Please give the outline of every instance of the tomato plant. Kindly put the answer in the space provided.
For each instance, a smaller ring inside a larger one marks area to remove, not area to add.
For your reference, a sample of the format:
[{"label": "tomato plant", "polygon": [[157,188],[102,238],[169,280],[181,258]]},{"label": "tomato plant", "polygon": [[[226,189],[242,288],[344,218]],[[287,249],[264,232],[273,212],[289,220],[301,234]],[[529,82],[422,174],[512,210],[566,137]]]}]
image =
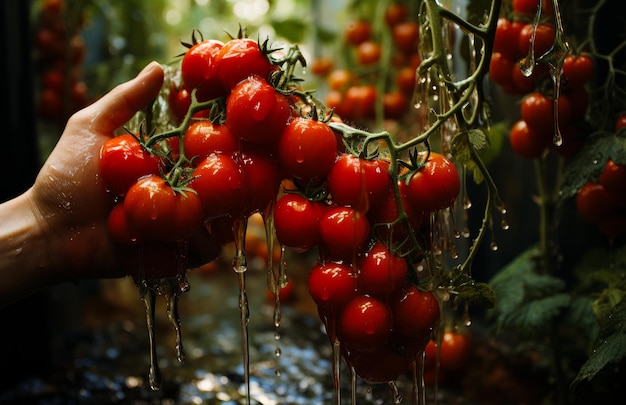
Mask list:
[{"label": "tomato plant", "polygon": [[197,193],[204,208],[205,215],[209,218],[222,216],[228,214],[231,208],[239,206],[243,182],[238,164],[233,160],[231,156],[217,153],[213,153],[198,163],[193,173],[193,179],[189,184]]},{"label": "tomato plant", "polygon": [[294,193],[286,193],[276,201],[273,212],[276,237],[281,244],[298,252],[304,252],[315,247],[320,243],[319,228],[319,223],[324,207],[321,203],[312,201],[301,195]]},{"label": "tomato plant", "polygon": [[198,88],[198,94],[202,95],[201,99],[205,101],[226,95],[227,89],[218,78],[216,74],[216,58],[218,54],[224,46],[224,42],[214,39],[206,39],[192,45],[185,53],[182,59],[180,68],[183,81],[188,88]]},{"label": "tomato plant", "polygon": [[227,89],[232,89],[240,82],[250,76],[257,76],[265,80],[274,68],[267,55],[266,50],[261,47],[258,42],[250,38],[244,37],[238,37],[230,40],[225,43],[215,57],[215,74],[222,84]]},{"label": "tomato plant", "polygon": [[351,348],[356,348],[357,350],[370,351],[385,345],[390,337],[393,323],[393,316],[391,310],[385,302],[372,296],[366,295],[356,295],[343,306],[338,320],[339,324],[338,335],[341,342]]},{"label": "tomato plant", "polygon": [[[212,153],[221,153],[227,155],[231,155],[240,148],[237,141],[230,131],[229,127],[224,124],[215,123],[208,120],[197,120],[189,125],[185,132],[183,140],[185,153],[189,159],[193,159],[197,163]],[[175,142],[178,142],[178,138],[173,138]]]},{"label": "tomato plant", "polygon": [[328,256],[335,259],[348,259],[356,255],[361,248],[367,241],[370,230],[370,224],[365,214],[353,208],[344,206],[332,206],[326,208],[319,222],[319,229],[322,242],[323,251],[327,252]]}]

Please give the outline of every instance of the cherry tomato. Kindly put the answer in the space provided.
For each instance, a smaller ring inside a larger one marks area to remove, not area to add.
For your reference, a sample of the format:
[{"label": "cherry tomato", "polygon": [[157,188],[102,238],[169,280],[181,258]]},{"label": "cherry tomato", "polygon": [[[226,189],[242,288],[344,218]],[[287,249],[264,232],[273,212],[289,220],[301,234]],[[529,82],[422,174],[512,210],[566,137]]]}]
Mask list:
[{"label": "cherry tomato", "polygon": [[440,317],[440,311],[439,302],[436,296],[431,292],[421,290],[406,281],[399,290],[394,294],[390,300],[390,304],[394,318],[394,331],[400,335],[415,336],[415,337],[430,336],[431,331],[434,329]]},{"label": "cherry tomato", "polygon": [[349,86],[353,83],[354,76],[349,70],[345,69],[336,69],[331,72],[326,79],[330,90],[336,90],[343,91]]},{"label": "cherry tomato", "polygon": [[349,365],[354,368],[355,373],[364,381],[371,384],[378,384],[389,383],[397,380],[400,375],[410,368],[410,360],[391,348],[392,347],[383,346],[372,350],[362,351],[354,349],[347,351],[344,358]]},{"label": "cherry tomato", "polygon": [[343,306],[339,318],[338,336],[341,343],[346,345],[350,348],[366,351],[372,351],[385,346],[390,336],[393,323],[393,315],[389,307],[383,300],[367,295],[362,294],[354,297]]},{"label": "cherry tomato", "polygon": [[513,126],[510,131],[509,139],[511,147],[518,156],[528,159],[533,159],[541,157],[551,143],[551,131],[547,133],[542,131],[539,131],[527,124],[525,120],[518,120]]},{"label": "cherry tomato", "polygon": [[345,29],[344,35],[347,43],[355,46],[361,43],[370,39],[372,35],[372,27],[370,22],[363,20],[356,20],[349,23]]},{"label": "cherry tomato", "polygon": [[330,311],[340,311],[346,303],[356,296],[358,290],[356,274],[349,265],[337,262],[327,262],[323,263],[316,263],[311,268],[308,279],[308,285],[310,294],[315,303],[322,309]]},{"label": "cherry tomato", "polygon": [[519,35],[525,24],[519,21],[512,21],[506,17],[500,17],[497,22],[493,47],[493,52],[497,52],[500,53],[510,60],[516,61],[525,56],[519,47],[518,41]]},{"label": "cherry tomato", "polygon": [[124,134],[119,136],[111,138],[105,142],[100,151],[99,169],[104,185],[120,196],[125,195],[128,189],[141,177],[146,175],[159,173],[159,158],[149,153],[140,143],[135,137],[129,134]]},{"label": "cherry tomato", "polygon": [[356,57],[357,61],[360,65],[369,65],[375,63],[379,61],[382,53],[382,49],[380,44],[376,41],[368,40],[361,43],[357,45],[356,53]]},{"label": "cherry tomato", "polygon": [[616,122],[615,127],[615,131],[617,132],[622,128],[626,127],[626,114],[620,114],[617,119]]},{"label": "cherry tomato", "polygon": [[398,91],[393,91],[383,94],[383,106],[384,118],[389,119],[400,120],[408,113],[410,105],[409,104],[409,100],[404,92]]},{"label": "cherry tomato", "polygon": [[[523,98],[521,106],[521,118],[531,127],[540,131],[551,131],[554,124],[553,99],[547,97],[539,92],[534,92]],[[560,124],[568,123],[572,117],[571,103],[569,99],[566,95],[560,95],[557,102],[558,118]]]},{"label": "cherry tomato", "polygon": [[256,212],[265,212],[270,202],[275,200],[277,196],[282,178],[280,169],[277,162],[273,156],[263,151],[249,149],[235,154],[233,158],[238,165],[239,171],[242,181],[242,186],[237,204],[231,207],[230,213],[238,209],[243,216],[247,217]]},{"label": "cherry tomato", "polygon": [[216,57],[223,47],[224,43],[215,39],[206,39],[195,44],[186,51],[182,59],[180,69],[183,82],[190,88],[200,88],[199,93],[203,94],[203,101],[226,95],[227,89],[217,77],[216,72]]},{"label": "cherry tomato", "polygon": [[408,203],[414,211],[434,212],[452,206],[458,195],[460,190],[460,180],[458,172],[453,162],[440,153],[435,152],[431,152],[429,157],[424,166],[408,178],[400,183],[401,191],[406,197]]},{"label": "cherry tomato", "polygon": [[293,178],[306,183],[310,181],[319,181],[326,178],[337,156],[337,137],[329,125],[321,121],[302,117],[295,117],[284,128],[277,145],[278,159],[286,178]]},{"label": "cherry tomato", "polygon": [[517,88],[513,80],[512,72],[517,66],[514,60],[499,52],[493,52],[490,61],[489,70],[489,74],[492,81],[502,87],[504,91],[510,94],[517,94]]},{"label": "cherry tomato", "polygon": [[233,38],[225,43],[220,51],[215,57],[215,74],[225,88],[231,89],[243,80],[252,75],[266,79],[270,73],[274,70],[274,67],[255,40],[248,38]]},{"label": "cherry tomato", "polygon": [[286,193],[276,201],[273,214],[276,237],[280,244],[301,253],[317,246],[320,240],[319,231],[319,223],[324,207],[321,203],[314,202],[301,195],[293,193]]},{"label": "cherry tomato", "polygon": [[392,28],[392,36],[395,46],[403,52],[414,52],[417,50],[419,43],[419,25],[412,21],[405,21],[395,24]]},{"label": "cherry tomato", "polygon": [[377,97],[377,93],[376,89],[373,85],[365,84],[349,86],[344,95],[343,104],[342,108],[347,119],[355,120],[359,120],[373,117],[375,109],[375,105]]},{"label": "cherry tomato", "polygon": [[622,210],[626,205],[626,195],[623,193],[612,193],[607,191],[601,183],[588,182],[577,191],[576,200],[576,204],[577,210],[583,219],[590,223],[598,224],[603,219],[612,215]]},{"label": "cherry tomato", "polygon": [[608,192],[615,193],[624,193],[626,190],[626,165],[620,164],[616,164],[613,160],[609,158],[606,163],[603,171],[599,177],[599,181]]},{"label": "cherry tomato", "polygon": [[327,77],[333,69],[335,62],[333,58],[327,57],[321,57],[313,60],[310,67],[311,73],[317,76],[323,77]]},{"label": "cherry tomato", "polygon": [[404,282],[408,274],[408,265],[405,259],[393,254],[386,245],[379,241],[375,241],[368,251],[363,254],[358,260],[359,278],[359,284],[360,288],[364,293],[387,299],[393,292],[397,291]]},{"label": "cherry tomato", "polygon": [[350,259],[355,256],[364,245],[368,238],[370,230],[370,225],[366,216],[362,213],[350,207],[340,206],[327,207],[320,220],[319,227],[323,248],[330,258],[339,259]]},{"label": "cherry tomato", "polygon": [[398,89],[405,94],[412,95],[414,91],[416,82],[416,69],[409,67],[403,67],[396,73],[395,78],[395,82]]},{"label": "cherry tomato", "polygon": [[592,80],[594,72],[594,63],[590,56],[585,54],[574,55],[570,54],[565,57],[562,65],[563,75],[566,79],[569,86],[583,86]]},{"label": "cherry tomato", "polygon": [[277,92],[266,80],[259,76],[249,76],[233,88],[226,101],[226,123],[233,135],[248,142],[256,144],[272,144],[276,143],[289,119],[291,113],[288,101],[284,95]]},{"label": "cherry tomato", "polygon": [[[534,45],[534,49],[535,57],[538,57],[544,54],[553,46],[555,38],[555,30],[553,25],[543,23],[536,26]],[[523,54],[526,55],[529,51],[531,38],[533,30],[533,23],[527,23],[521,30],[518,39],[518,45]]]},{"label": "cherry tomato", "polygon": [[[451,373],[463,371],[467,366],[473,350],[473,342],[471,336],[465,333],[461,333],[450,330],[446,330],[443,334],[439,349],[439,369],[445,373]],[[437,344],[431,340],[426,347],[426,361],[425,368],[434,368],[436,363],[437,349]]]},{"label": "cherry tomato", "polygon": [[404,4],[394,2],[389,4],[385,10],[384,16],[384,20],[388,27],[392,27],[401,22],[405,21],[408,17],[409,11],[408,7]]},{"label": "cherry tomato", "polygon": [[191,123],[186,129],[183,140],[185,154],[187,158],[192,159],[197,163],[212,153],[222,153],[228,155],[232,154],[240,148],[237,141],[230,131],[227,125],[223,124],[214,123],[208,120],[198,120]]},{"label": "cherry tomato", "polygon": [[512,4],[512,8],[514,13],[524,15],[528,17],[533,17],[538,10],[539,0],[513,0]]},{"label": "cherry tomato", "polygon": [[107,228],[110,236],[117,244],[124,245],[133,245],[137,243],[137,239],[128,223],[124,209],[123,202],[115,204],[114,206],[109,214],[107,222]]},{"label": "cherry tomato", "polygon": [[208,218],[219,217],[228,213],[240,203],[241,193],[243,182],[239,166],[230,156],[217,153],[213,153],[198,163],[193,173],[194,178],[191,182],[190,185],[198,194],[204,208],[205,214]]},{"label": "cherry tomato", "polygon": [[391,178],[389,174],[389,162],[382,159],[366,159],[355,156],[349,153],[343,153],[337,159],[328,173],[327,184],[328,190],[332,197],[333,202],[339,205],[351,206],[364,211],[368,210],[370,207],[381,203],[388,192],[391,182]]},{"label": "cherry tomato", "polygon": [[[192,99],[192,89],[189,88],[184,84],[178,87],[172,83],[168,96],[168,101],[169,111],[175,121],[180,122],[184,119],[188,112]],[[194,115],[195,118],[208,118],[210,114],[210,109],[197,111]]]},{"label": "cherry tomato", "polygon": [[129,188],[124,200],[124,210],[130,227],[137,236],[149,239],[163,241],[177,241],[184,240],[192,236],[200,227],[202,223],[202,205],[197,194],[192,191],[188,191],[184,193],[177,192],[158,175],[150,175],[141,178]]}]

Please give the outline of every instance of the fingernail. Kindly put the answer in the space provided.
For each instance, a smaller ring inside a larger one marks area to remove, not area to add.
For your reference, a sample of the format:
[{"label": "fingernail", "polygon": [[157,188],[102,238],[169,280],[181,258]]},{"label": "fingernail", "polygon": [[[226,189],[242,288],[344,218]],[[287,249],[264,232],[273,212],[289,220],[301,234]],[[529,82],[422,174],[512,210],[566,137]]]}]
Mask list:
[{"label": "fingernail", "polygon": [[142,69],[142,71],[137,75],[140,76],[145,75],[153,70],[158,67],[160,68],[160,64],[158,62],[154,61],[152,61]]}]

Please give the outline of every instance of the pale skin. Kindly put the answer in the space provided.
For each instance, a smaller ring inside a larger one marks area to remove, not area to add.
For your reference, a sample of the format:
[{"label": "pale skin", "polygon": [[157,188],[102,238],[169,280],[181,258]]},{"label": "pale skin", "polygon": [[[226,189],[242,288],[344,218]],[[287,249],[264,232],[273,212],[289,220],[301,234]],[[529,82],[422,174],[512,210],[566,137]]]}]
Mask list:
[{"label": "pale skin", "polygon": [[135,78],[116,87],[91,105],[76,113],[69,119],[61,137],[42,167],[33,185],[22,194],[0,205],[0,308],[47,287],[66,282],[77,282],[82,279],[115,278],[124,276],[118,252],[107,233],[106,221],[114,200],[98,179],[98,162],[100,149],[104,142],[115,134],[135,113],[148,105],[158,94],[164,79],[163,70],[157,62],[152,62]]}]

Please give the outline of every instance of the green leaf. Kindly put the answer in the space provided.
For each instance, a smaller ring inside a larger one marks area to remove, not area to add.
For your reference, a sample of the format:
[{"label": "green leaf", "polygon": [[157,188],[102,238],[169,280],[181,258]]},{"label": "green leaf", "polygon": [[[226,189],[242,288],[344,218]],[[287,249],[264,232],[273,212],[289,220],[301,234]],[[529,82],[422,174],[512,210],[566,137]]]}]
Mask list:
[{"label": "green leaf", "polygon": [[480,150],[486,148],[488,145],[487,137],[485,133],[482,129],[479,128],[469,129],[468,136],[470,144],[475,148],[473,149]]},{"label": "green leaf", "polygon": [[495,307],[496,297],[495,291],[486,283],[473,283],[471,284],[465,285],[459,288],[458,291],[459,296],[464,298],[473,303],[480,305],[485,308],[489,309]]},{"label": "green leaf", "polygon": [[565,169],[563,176],[563,182],[560,195],[562,201],[574,196],[581,187],[588,181],[598,176],[603,170],[609,157],[615,161],[626,161],[626,140],[622,137],[614,133],[604,132],[598,132],[590,135],[582,150],[572,158]]},{"label": "green leaf", "polygon": [[572,384],[573,387],[585,379],[590,380],[601,370],[610,363],[616,363],[623,359],[626,355],[626,301],[623,300],[613,308],[606,322],[601,329],[597,339],[595,341],[590,356],[582,366]]},{"label": "green leaf", "polygon": [[571,300],[569,295],[564,293],[554,294],[526,302],[515,310],[507,314],[501,320],[501,328],[512,328],[526,335],[539,335],[550,330],[549,326],[554,324],[554,319],[562,313],[569,305]]},{"label": "green leaf", "polygon": [[272,20],[271,24],[277,35],[282,37],[292,43],[299,43],[303,42],[306,36],[309,26],[303,19],[289,18],[285,19],[276,19]]},{"label": "green leaf", "polygon": [[586,296],[576,296],[572,298],[566,317],[565,323],[574,327],[587,338],[586,341],[593,341],[596,337],[599,331],[599,325],[592,308],[593,298]]}]

